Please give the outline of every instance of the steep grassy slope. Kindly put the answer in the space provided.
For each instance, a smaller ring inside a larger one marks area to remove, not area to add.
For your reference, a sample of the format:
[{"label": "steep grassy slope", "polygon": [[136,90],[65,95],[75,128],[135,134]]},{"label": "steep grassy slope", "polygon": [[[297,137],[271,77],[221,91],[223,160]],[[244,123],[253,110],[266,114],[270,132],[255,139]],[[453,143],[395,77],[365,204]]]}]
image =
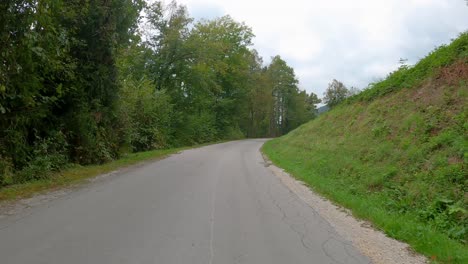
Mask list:
[{"label": "steep grassy slope", "polygon": [[468,171],[468,34],[463,34],[450,45],[437,49],[413,67],[404,67],[393,73],[386,79],[327,113],[280,138],[267,142],[263,149],[272,161],[285,169],[317,191],[350,209],[359,217],[371,220],[375,225],[391,236],[408,242],[415,250],[429,256],[434,262],[451,263],[468,263]]}]

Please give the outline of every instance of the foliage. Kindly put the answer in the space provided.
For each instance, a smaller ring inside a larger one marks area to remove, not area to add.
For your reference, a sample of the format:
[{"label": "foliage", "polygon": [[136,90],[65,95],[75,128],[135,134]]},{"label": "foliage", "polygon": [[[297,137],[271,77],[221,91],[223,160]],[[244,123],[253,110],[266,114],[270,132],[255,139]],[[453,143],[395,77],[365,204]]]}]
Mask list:
[{"label": "foliage", "polygon": [[143,0],[112,0],[108,1],[72,0],[13,0],[0,3],[0,163],[0,186],[45,178],[68,163],[91,164],[108,162],[126,153],[189,145],[217,140],[281,135],[314,117],[315,96],[299,91],[293,70],[279,56],[266,68],[255,50],[251,50],[253,33],[250,27],[227,16],[211,20],[193,21],[186,8],[174,1],[166,5],[159,1],[148,4]]},{"label": "foliage", "polygon": [[121,112],[122,117],[121,121],[123,125],[126,125],[124,132],[127,136],[127,143],[130,145],[133,152],[144,151],[155,149],[160,149],[168,146],[168,138],[170,127],[170,117],[172,110],[172,106],[169,102],[170,98],[164,90],[155,92],[154,88],[148,80],[143,79],[138,82],[127,81],[123,83],[123,87],[121,93],[122,97],[121,104],[122,107]]},{"label": "foliage", "polygon": [[[313,112],[305,117],[302,113],[296,112],[300,118],[291,116],[296,121],[290,126],[283,124],[281,129],[274,122],[273,114],[278,114],[279,108],[273,109],[275,100],[272,86],[280,82],[268,69],[272,67],[273,63],[266,69],[262,66],[262,60],[254,50],[248,49],[252,44],[253,33],[247,25],[234,21],[231,17],[226,16],[212,20],[204,20],[194,23],[183,6],[179,6],[174,1],[165,7],[158,1],[149,8],[149,27],[160,33],[148,36],[146,45],[152,54],[149,64],[149,76],[155,83],[157,89],[165,89],[170,96],[173,109],[172,138],[172,145],[189,144],[223,138],[238,138],[244,136],[252,136],[256,137],[280,135],[313,117]],[[292,100],[299,92],[294,74],[291,69],[288,76],[292,81],[290,103],[283,108],[293,109],[296,103],[307,105],[301,109],[310,108],[310,102],[306,100]],[[277,68],[290,69],[283,60]]]},{"label": "foliage", "polygon": [[324,94],[324,103],[326,103],[331,108],[337,105],[344,100],[350,95],[350,91],[348,89],[343,83],[336,80],[337,79],[332,79],[334,80],[329,84],[327,89]]},{"label": "foliage", "polygon": [[267,77],[271,80],[272,86],[273,103],[272,120],[270,136],[278,136],[284,134],[311,119],[314,115],[314,103],[318,102],[315,94],[310,97],[304,92],[300,92],[297,86],[298,82],[293,69],[287,65],[287,63],[279,56],[275,56],[266,70]]},{"label": "foliage", "polygon": [[0,201],[12,201],[25,198],[28,198],[40,192],[56,189],[59,187],[64,187],[75,186],[90,178],[115,171],[119,169],[140,163],[163,158],[168,155],[176,153],[186,149],[203,146],[202,144],[190,147],[176,148],[161,149],[135,153],[129,153],[116,160],[104,164],[83,166],[77,164],[68,166],[57,172],[51,172],[49,178],[42,178],[38,180],[6,186],[0,189]]},{"label": "foliage", "polygon": [[[468,259],[466,244],[468,240],[467,173],[468,160],[467,155],[467,96],[468,64],[466,60],[467,35],[463,34],[450,45],[436,50],[411,69],[400,70],[374,86],[308,123],[280,138],[268,142],[263,149],[272,160],[326,196],[351,209],[357,216],[368,219],[391,236],[408,242],[416,250],[444,263],[466,263]],[[386,92],[385,96],[379,93],[390,83],[395,83],[397,75],[400,83],[418,85]],[[370,100],[370,95],[379,95]],[[446,65],[440,68],[434,65]]]},{"label": "foliage", "polygon": [[67,153],[68,149],[68,145],[62,132],[58,132],[48,138],[38,138],[35,142],[30,160],[27,166],[26,166],[16,174],[11,183],[20,183],[32,180],[35,180],[47,178],[51,173],[58,170],[66,164],[68,163],[68,158]]}]

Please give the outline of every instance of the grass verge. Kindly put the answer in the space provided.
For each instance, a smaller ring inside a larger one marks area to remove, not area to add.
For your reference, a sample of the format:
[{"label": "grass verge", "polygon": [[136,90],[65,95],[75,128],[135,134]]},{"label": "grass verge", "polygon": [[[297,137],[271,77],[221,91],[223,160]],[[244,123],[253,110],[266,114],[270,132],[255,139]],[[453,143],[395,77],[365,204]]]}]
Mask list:
[{"label": "grass verge", "polygon": [[12,185],[6,187],[0,188],[0,202],[7,201],[11,201],[31,197],[36,194],[41,192],[55,190],[84,182],[84,180],[103,174],[110,172],[146,161],[162,159],[172,154],[185,150],[213,144],[222,143],[218,142],[204,144],[187,147],[176,148],[157,150],[135,153],[130,153],[119,159],[105,164],[84,166],[74,164],[53,174],[50,178]]},{"label": "grass verge", "polygon": [[[289,146],[283,143],[281,139],[275,139],[265,143],[262,150],[275,165],[282,168],[296,178],[302,181],[312,189],[327,198],[351,210],[356,217],[371,221],[375,227],[383,231],[389,236],[408,243],[416,251],[425,255],[434,263],[468,263],[468,251],[466,246],[452,239],[426,223],[420,221],[417,212],[406,212],[398,213],[393,211],[389,211],[385,206],[389,199],[383,195],[375,195],[367,193],[358,194],[352,184],[333,176],[329,177],[318,169],[311,169],[311,165],[303,161],[308,160],[307,154],[303,152],[298,153],[297,148]],[[325,156],[316,158],[324,161],[330,158]]]},{"label": "grass verge", "polygon": [[416,251],[425,255],[435,263],[468,263],[468,113],[468,59],[462,59],[437,71],[418,86],[394,91],[367,101],[356,101],[342,104],[284,136],[267,142],[263,148],[264,153],[277,165],[281,167],[322,195],[352,210],[355,216],[368,220],[391,237],[407,242]]}]

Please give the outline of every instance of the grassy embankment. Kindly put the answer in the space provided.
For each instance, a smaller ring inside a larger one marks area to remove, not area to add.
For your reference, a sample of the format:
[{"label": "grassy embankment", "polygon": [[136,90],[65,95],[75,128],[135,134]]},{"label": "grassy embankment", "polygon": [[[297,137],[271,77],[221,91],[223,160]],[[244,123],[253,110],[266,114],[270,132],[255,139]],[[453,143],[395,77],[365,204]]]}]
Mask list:
[{"label": "grassy embankment", "polygon": [[325,114],[282,137],[265,143],[263,150],[273,162],[307,184],[313,189],[341,205],[351,209],[357,217],[370,220],[378,228],[384,231],[390,236],[409,243],[413,249],[429,257],[435,263],[468,263],[468,205],[468,39],[466,32],[449,45],[437,49],[413,67],[403,67],[380,82]]}]

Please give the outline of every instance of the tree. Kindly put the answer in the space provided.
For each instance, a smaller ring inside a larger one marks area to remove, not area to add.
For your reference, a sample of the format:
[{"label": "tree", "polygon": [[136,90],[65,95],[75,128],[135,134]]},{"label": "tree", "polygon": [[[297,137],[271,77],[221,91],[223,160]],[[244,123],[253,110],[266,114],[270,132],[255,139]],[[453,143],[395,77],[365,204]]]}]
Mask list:
[{"label": "tree", "polygon": [[62,124],[57,109],[72,88],[72,84],[75,79],[76,63],[70,52],[74,40],[70,38],[70,30],[56,18],[61,14],[63,4],[59,1],[25,1],[1,1],[0,6],[0,62],[0,156],[7,156],[15,168],[21,168],[27,165],[31,160],[31,153],[38,138],[48,137],[56,133]]},{"label": "tree", "polygon": [[298,81],[294,73],[294,70],[279,56],[274,56],[267,70],[268,75],[272,83],[273,88],[272,91],[274,102],[273,108],[271,136],[276,136],[284,134],[289,130],[290,125],[289,123],[293,115],[290,111],[291,106],[295,103],[294,98],[298,92],[298,86],[297,88]]},{"label": "tree", "polygon": [[332,108],[341,102],[346,98],[348,97],[349,93],[349,91],[343,83],[338,81],[334,78],[333,80],[329,85],[326,91],[325,91],[323,100],[328,106]]},{"label": "tree", "polygon": [[174,1],[165,7],[161,1],[157,1],[150,5],[146,10],[149,29],[147,33],[145,44],[153,51],[153,55],[150,61],[148,62],[152,72],[152,78],[155,83],[158,90],[165,89],[176,99],[180,99],[182,92],[180,88],[180,84],[181,74],[187,70],[186,62],[193,57],[193,50],[187,44],[187,40],[190,35],[189,25],[194,21],[189,15],[185,6],[179,5]]},{"label": "tree", "polygon": [[316,110],[316,105],[322,102],[322,100],[318,98],[318,96],[314,93],[310,93],[307,99],[308,110],[314,112],[315,114]]},{"label": "tree", "polygon": [[143,0],[125,0],[89,1],[85,4],[80,0],[65,1],[63,11],[66,15],[58,14],[58,20],[69,29],[69,40],[74,40],[70,52],[77,66],[75,73],[76,79],[73,84],[71,91],[66,97],[61,107],[64,116],[63,120],[72,146],[71,152],[74,160],[80,163],[92,163],[108,161],[118,156],[119,152],[118,138],[114,131],[118,129],[117,110],[117,103],[120,86],[118,79],[118,71],[116,63],[118,51],[123,47],[129,45],[136,32],[138,26],[139,14],[145,3]]},{"label": "tree", "polygon": [[144,45],[138,42],[134,42],[130,45],[120,50],[117,61],[119,80],[121,87],[119,92],[118,109],[117,113],[118,119],[118,128],[113,132],[118,134],[119,140],[119,144],[122,149],[134,152],[163,148],[169,146],[172,133],[171,120],[173,109],[170,98],[165,89],[155,90],[154,83],[150,79],[151,74],[147,66],[148,61],[151,57],[151,51]]},{"label": "tree", "polygon": [[[253,33],[250,27],[228,16],[194,23],[186,8],[173,1],[165,6],[161,0],[149,5],[143,0],[112,0],[100,1],[78,0],[61,1],[55,0],[0,0],[0,127],[0,185],[46,177],[50,170],[59,169],[66,161],[84,164],[107,162],[126,151],[138,151],[234,138],[276,136],[284,134],[312,118],[317,97],[298,90],[298,81],[292,68],[277,55],[266,68],[257,52],[251,49]],[[140,12],[146,7],[147,32],[139,32]]]},{"label": "tree", "polygon": [[350,87],[348,91],[348,96],[346,97],[350,97],[358,94],[362,91],[358,88],[353,86],[351,87]]},{"label": "tree", "polygon": [[227,135],[234,137],[240,137],[244,135],[240,128],[240,122],[246,115],[246,97],[248,93],[249,65],[250,52],[248,48],[251,44],[253,34],[248,26],[242,23],[238,23],[229,16],[225,16],[211,21],[202,21],[195,24],[186,43],[192,51],[193,56],[186,63],[189,69],[188,73],[184,78],[184,98],[186,110],[186,116],[191,116],[190,121],[196,124],[198,118],[205,120],[206,125],[214,125],[213,129],[207,130],[215,133],[215,138],[221,138]]},{"label": "tree", "polygon": [[267,74],[266,69],[263,65],[263,61],[256,50],[252,50],[250,57],[249,77],[248,84],[247,110],[248,116],[245,120],[243,127],[246,132],[247,137],[264,137],[270,135],[270,119],[273,109],[273,104],[272,83]]}]

